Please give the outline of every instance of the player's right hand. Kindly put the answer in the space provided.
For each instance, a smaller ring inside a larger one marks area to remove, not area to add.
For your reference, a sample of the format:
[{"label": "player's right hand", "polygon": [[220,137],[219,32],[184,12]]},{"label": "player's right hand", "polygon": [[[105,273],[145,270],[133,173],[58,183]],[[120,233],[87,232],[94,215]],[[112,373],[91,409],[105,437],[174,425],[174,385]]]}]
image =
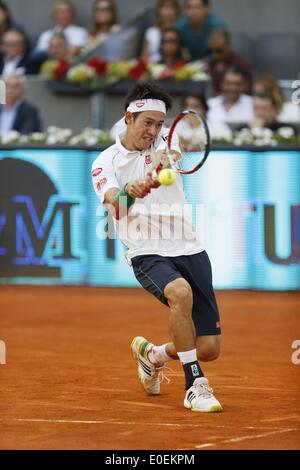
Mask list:
[{"label": "player's right hand", "polygon": [[151,190],[151,188],[148,183],[144,180],[135,180],[133,181],[128,183],[126,187],[126,191],[129,195],[130,196],[136,198],[143,198],[149,194]]}]

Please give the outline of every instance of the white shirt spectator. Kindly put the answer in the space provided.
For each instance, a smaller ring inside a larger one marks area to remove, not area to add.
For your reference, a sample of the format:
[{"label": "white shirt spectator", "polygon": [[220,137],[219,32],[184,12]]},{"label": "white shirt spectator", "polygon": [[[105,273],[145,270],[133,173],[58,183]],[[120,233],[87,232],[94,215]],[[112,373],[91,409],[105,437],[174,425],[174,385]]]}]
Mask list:
[{"label": "white shirt spectator", "polygon": [[5,60],[3,69],[2,74],[4,76],[13,75],[17,74],[18,75],[24,75],[26,71],[24,67],[18,67],[18,65],[21,60],[23,56],[22,55],[18,55],[13,59],[9,60]]},{"label": "white shirt spectator", "polygon": [[225,97],[222,95],[215,97],[208,100],[209,111],[208,112],[208,120],[212,122],[223,122],[227,124],[247,123],[253,120],[253,100],[251,96],[245,95],[241,95],[235,103],[230,109],[231,110],[226,110],[224,103]]},{"label": "white shirt spectator", "polygon": [[285,123],[300,123],[300,106],[296,104],[294,104],[290,102],[285,102],[281,111],[281,112],[278,117],[278,122]]},{"label": "white shirt spectator", "polygon": [[73,25],[71,25],[66,28],[62,30],[61,28],[57,26],[50,30],[43,32],[40,36],[38,40],[37,47],[38,50],[48,50],[50,40],[53,35],[59,33],[63,33],[65,36],[69,45],[72,47],[83,47],[86,45],[88,38],[88,33],[85,28]]},{"label": "white shirt spectator", "polygon": [[148,58],[149,62],[155,63],[160,62],[161,58],[160,48],[161,44],[161,32],[159,28],[154,26],[147,29],[145,35],[145,40],[147,44]]}]

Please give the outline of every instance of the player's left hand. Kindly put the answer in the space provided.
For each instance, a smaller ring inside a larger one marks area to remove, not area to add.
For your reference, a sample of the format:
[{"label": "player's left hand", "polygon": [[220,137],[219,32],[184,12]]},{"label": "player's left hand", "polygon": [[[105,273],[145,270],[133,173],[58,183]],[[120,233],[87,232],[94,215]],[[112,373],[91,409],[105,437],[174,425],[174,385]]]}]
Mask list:
[{"label": "player's left hand", "polygon": [[149,190],[158,188],[162,184],[158,181],[157,177],[153,177],[153,176],[152,172],[148,172],[147,175],[145,182]]}]

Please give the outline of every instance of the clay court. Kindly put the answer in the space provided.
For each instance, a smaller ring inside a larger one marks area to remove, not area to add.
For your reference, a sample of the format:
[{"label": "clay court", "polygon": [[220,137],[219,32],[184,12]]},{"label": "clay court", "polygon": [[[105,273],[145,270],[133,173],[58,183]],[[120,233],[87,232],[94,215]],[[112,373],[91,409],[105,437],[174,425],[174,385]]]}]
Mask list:
[{"label": "clay court", "polygon": [[222,316],[223,345],[221,358],[214,363],[204,364],[204,369],[213,386],[216,395],[223,405],[224,412],[213,414],[192,413],[182,407],[184,381],[179,362],[169,363],[173,370],[169,373],[170,383],[163,383],[161,396],[151,397],[145,396],[137,380],[136,367],[128,348],[132,337],[141,334],[158,343],[166,341],[168,310],[142,289],[111,289],[99,288],[2,286],[0,296],[1,322],[1,338],[7,345],[7,363],[0,366],[1,383],[0,390],[1,449],[105,449],[109,450],[140,449],[158,450],[239,449],[300,449],[300,367],[291,362],[293,340],[300,339],[300,293],[284,293],[229,291],[216,292]]}]

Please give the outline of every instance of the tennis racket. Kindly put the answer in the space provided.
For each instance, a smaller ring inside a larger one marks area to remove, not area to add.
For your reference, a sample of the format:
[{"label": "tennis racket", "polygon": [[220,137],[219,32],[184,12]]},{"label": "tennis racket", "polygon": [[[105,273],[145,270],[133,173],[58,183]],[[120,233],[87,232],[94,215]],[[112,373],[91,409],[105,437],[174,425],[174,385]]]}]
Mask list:
[{"label": "tennis racket", "polygon": [[204,164],[208,157],[210,150],[210,135],[207,123],[203,115],[195,110],[185,110],[175,117],[170,128],[166,144],[166,148],[163,156],[156,169],[156,175],[164,168],[168,167],[181,174],[192,174],[199,170]]}]

